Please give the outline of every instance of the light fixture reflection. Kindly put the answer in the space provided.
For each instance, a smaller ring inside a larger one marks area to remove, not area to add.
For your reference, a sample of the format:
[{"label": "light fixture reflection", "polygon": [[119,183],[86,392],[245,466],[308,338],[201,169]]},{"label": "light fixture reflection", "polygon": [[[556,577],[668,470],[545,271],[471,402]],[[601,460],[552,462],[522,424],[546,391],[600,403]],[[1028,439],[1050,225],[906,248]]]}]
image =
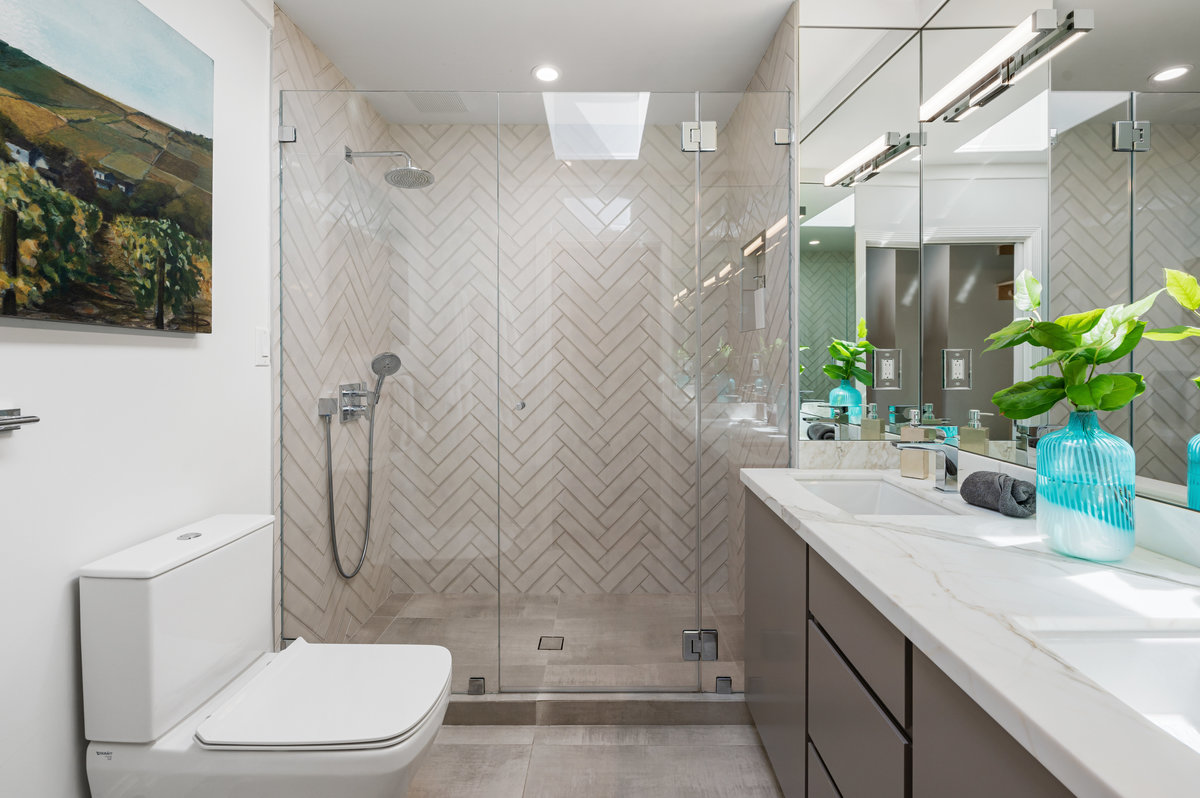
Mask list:
[{"label": "light fixture reflection", "polygon": [[1151,80],[1158,82],[1162,82],[1174,80],[1186,74],[1191,71],[1193,65],[1187,64],[1182,64],[1169,67],[1159,71],[1152,75]]},{"label": "light fixture reflection", "polygon": [[560,71],[557,67],[547,64],[539,65],[533,68],[532,73],[538,80],[545,82],[552,82],[556,80],[560,77]]}]

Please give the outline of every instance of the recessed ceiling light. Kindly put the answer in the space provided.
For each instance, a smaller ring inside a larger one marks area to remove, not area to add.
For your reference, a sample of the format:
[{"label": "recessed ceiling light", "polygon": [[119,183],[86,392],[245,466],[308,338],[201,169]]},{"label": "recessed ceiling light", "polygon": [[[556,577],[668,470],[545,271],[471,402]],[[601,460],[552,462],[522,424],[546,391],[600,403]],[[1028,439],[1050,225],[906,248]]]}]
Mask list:
[{"label": "recessed ceiling light", "polygon": [[532,74],[539,80],[545,82],[551,82],[557,80],[560,76],[560,71],[557,67],[546,64],[534,67]]},{"label": "recessed ceiling light", "polygon": [[812,240],[808,241],[809,245],[817,245],[821,244],[819,240]]},{"label": "recessed ceiling light", "polygon": [[1192,65],[1188,64],[1182,64],[1169,67],[1159,71],[1151,76],[1151,80],[1158,82],[1163,82],[1176,79],[1186,74],[1192,69]]}]

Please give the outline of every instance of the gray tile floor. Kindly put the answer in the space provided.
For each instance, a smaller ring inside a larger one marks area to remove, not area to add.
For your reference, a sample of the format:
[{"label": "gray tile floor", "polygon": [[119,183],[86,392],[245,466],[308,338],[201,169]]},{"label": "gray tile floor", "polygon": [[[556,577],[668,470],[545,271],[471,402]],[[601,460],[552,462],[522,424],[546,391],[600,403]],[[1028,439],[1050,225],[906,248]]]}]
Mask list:
[{"label": "gray tile floor", "polygon": [[[466,693],[468,677],[484,676],[490,693],[499,685],[506,691],[573,690],[696,690],[698,677],[702,690],[714,691],[716,676],[731,676],[734,692],[742,690],[742,619],[731,596],[720,594],[702,597],[702,626],[719,630],[719,661],[704,663],[698,674],[697,663],[682,661],[681,631],[696,625],[696,597],[677,594],[503,595],[498,605],[495,594],[392,594],[351,639],[357,643],[420,643],[445,645],[454,657],[453,691]],[[565,642],[561,651],[538,650],[540,636],[562,636]]]},{"label": "gray tile floor", "polygon": [[695,798],[775,798],[782,796],[753,726],[444,726],[414,779],[408,798]]}]

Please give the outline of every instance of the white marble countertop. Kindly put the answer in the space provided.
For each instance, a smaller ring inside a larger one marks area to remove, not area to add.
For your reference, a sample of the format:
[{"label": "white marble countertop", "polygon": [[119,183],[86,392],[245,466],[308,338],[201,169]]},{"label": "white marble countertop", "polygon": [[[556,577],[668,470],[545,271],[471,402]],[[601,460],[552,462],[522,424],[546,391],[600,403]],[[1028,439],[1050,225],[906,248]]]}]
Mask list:
[{"label": "white marble countertop", "polygon": [[[896,472],[846,470],[748,469],[742,471],[742,481],[974,700],[1080,798],[1111,796],[1146,798],[1200,795],[1200,755],[1064,662],[1021,625],[1028,619],[1102,619],[1105,623],[1200,620],[1200,569],[1139,548],[1121,565],[1098,565],[1052,553],[1038,537],[1035,519],[1013,519],[966,505],[958,496],[935,493],[931,481],[902,480]],[[937,517],[853,516],[801,489],[797,478],[844,479],[880,478],[913,490],[961,514]]]}]

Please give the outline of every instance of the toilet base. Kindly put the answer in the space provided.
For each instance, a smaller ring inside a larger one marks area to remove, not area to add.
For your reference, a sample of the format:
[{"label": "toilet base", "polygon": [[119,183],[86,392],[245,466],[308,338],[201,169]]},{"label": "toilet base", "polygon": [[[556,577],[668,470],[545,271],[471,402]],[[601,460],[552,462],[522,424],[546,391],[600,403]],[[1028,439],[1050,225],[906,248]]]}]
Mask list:
[{"label": "toilet base", "polygon": [[335,795],[350,798],[402,798],[442,724],[449,701],[449,682],[437,705],[412,736],[387,748],[301,752],[291,751],[239,751],[203,749],[194,738],[195,729],[211,711],[210,704],[193,714],[152,744],[90,743],[87,749],[87,772],[92,798],[328,798]]}]

